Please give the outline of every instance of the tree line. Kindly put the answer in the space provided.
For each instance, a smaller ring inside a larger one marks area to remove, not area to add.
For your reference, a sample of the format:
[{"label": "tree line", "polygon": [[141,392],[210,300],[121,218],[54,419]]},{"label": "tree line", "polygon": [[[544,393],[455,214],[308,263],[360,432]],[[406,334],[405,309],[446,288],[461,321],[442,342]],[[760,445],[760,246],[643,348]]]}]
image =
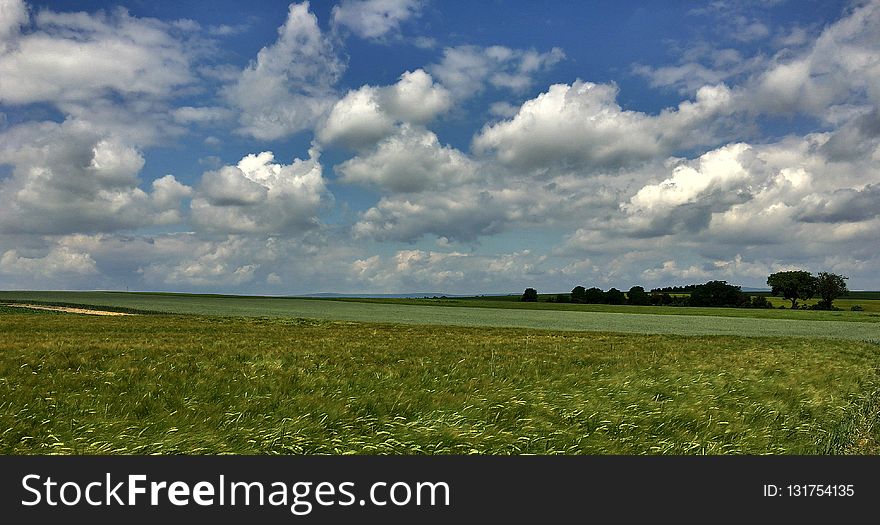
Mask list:
[{"label": "tree line", "polygon": [[[608,291],[595,287],[575,286],[569,294],[560,294],[548,297],[547,302],[585,304],[685,306],[710,307],[773,308],[771,304],[764,295],[752,295],[742,292],[741,287],[717,279],[706,283],[653,289],[649,293],[641,286],[633,286],[627,293],[612,287]],[[808,272],[799,270],[772,273],[766,281],[771,288],[771,295],[781,297],[791,301],[791,308],[798,309],[798,300],[806,300],[817,296],[821,298],[818,304],[808,307],[812,309],[833,310],[833,300],[847,294],[846,277],[828,272],[821,272],[814,276]],[[527,288],[520,299],[525,302],[538,302],[538,291],[533,288]]]}]

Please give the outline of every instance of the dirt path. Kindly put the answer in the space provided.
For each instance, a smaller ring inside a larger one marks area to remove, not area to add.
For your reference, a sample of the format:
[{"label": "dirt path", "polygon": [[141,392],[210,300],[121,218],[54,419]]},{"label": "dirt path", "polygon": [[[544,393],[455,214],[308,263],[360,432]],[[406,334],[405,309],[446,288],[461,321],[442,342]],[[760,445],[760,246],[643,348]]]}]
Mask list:
[{"label": "dirt path", "polygon": [[3,304],[3,306],[41,310],[56,311],[60,312],[92,315],[111,316],[124,316],[135,315],[135,314],[120,312],[97,310],[79,308],[56,306],[37,305],[31,304]]}]

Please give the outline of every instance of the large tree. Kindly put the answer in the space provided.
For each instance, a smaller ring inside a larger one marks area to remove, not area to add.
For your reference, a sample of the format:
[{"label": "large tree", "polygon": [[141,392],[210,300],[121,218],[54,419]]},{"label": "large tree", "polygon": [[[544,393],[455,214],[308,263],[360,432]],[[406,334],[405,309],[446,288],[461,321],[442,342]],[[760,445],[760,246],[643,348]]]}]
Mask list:
[{"label": "large tree", "polygon": [[786,299],[791,301],[791,309],[796,308],[798,299],[810,299],[816,294],[816,278],[806,271],[791,271],[777,272],[770,275],[767,280],[767,284],[771,287],[771,293],[775,296],[781,296]]},{"label": "large tree", "polygon": [[748,301],[748,297],[743,295],[739,286],[731,285],[724,281],[716,281],[718,280],[695,286],[690,295],[690,306],[697,306],[722,307],[737,307],[742,306]]},{"label": "large tree", "polygon": [[650,304],[650,298],[644,288],[640,286],[633,286],[627,293],[627,300],[628,304],[635,305],[646,305]]},{"label": "large tree", "polygon": [[585,288],[582,286],[577,286],[572,289],[571,294],[571,302],[576,303],[582,303],[586,302],[585,299]]},{"label": "large tree", "polygon": [[590,304],[602,304],[607,302],[607,297],[605,292],[600,289],[596,287],[591,287],[584,292],[584,302]]},{"label": "large tree", "polygon": [[536,289],[532,288],[526,288],[521,298],[521,302],[538,302],[538,293]]},{"label": "large tree", "polygon": [[827,272],[820,272],[816,278],[816,293],[821,299],[817,305],[821,308],[830,310],[833,308],[832,304],[834,299],[848,294],[848,290],[845,282],[848,278],[844,276]]},{"label": "large tree", "polygon": [[625,303],[626,299],[625,294],[621,291],[615,288],[610,288],[605,294],[606,300],[608,304],[615,305],[621,305]]}]

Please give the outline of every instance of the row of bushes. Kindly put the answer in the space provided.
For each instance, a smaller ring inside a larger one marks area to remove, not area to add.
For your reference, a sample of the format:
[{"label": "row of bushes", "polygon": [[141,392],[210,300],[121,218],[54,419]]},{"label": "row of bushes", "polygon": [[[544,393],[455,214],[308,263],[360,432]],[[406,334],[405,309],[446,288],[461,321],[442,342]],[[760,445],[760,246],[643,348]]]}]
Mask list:
[{"label": "row of bushes", "polygon": [[[666,292],[658,293],[647,293],[642,286],[635,286],[625,293],[615,288],[604,291],[596,287],[588,288],[577,286],[568,294],[562,294],[548,298],[548,302],[584,304],[639,305],[689,306],[763,308],[773,308],[765,296],[750,296],[742,292],[739,286],[730,285],[725,281],[710,281],[704,284],[689,286],[689,295],[672,295]],[[537,290],[530,288],[524,292],[521,301],[534,302],[538,300]]]}]

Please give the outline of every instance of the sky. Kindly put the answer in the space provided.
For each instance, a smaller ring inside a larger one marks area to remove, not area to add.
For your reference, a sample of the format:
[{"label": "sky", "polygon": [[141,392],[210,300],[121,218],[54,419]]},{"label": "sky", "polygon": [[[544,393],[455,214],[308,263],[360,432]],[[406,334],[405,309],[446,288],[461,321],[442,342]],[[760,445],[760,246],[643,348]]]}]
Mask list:
[{"label": "sky", "polygon": [[830,271],[847,276],[850,289],[880,288],[880,1],[757,0],[694,2],[637,2],[362,0],[296,2],[182,1],[0,1],[0,289],[100,289],[291,295],[313,293],[515,293],[529,286],[550,294],[578,286],[627,289],[723,280],[747,287],[764,287],[769,273],[786,270]]}]

